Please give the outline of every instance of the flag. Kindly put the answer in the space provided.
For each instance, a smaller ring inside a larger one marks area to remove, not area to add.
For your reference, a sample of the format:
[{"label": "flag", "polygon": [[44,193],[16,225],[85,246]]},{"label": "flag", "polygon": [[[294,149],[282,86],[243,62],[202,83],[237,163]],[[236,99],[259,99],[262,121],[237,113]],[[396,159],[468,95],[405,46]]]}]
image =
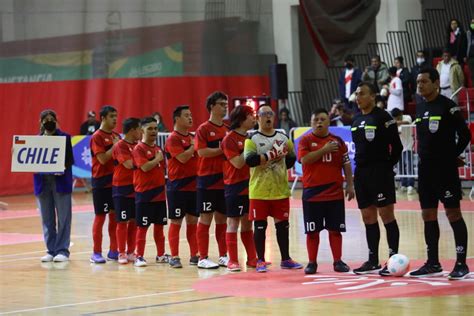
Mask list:
[{"label": "flag", "polygon": [[25,144],[26,142],[25,140],[21,140],[19,136],[15,136],[14,144]]}]

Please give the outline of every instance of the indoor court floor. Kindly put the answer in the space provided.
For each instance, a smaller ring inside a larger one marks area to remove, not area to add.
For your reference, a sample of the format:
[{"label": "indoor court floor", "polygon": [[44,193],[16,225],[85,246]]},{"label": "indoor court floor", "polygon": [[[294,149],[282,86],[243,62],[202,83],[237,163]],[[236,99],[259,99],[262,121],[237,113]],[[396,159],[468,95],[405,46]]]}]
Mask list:
[{"label": "indoor court floor", "polygon": [[[474,315],[474,273],[459,281],[450,281],[445,277],[413,279],[406,277],[380,277],[376,275],[357,276],[351,273],[336,273],[332,271],[332,259],[326,232],[321,233],[318,274],[305,276],[303,270],[283,270],[279,268],[280,258],[272,219],[267,232],[267,247],[266,260],[273,262],[268,273],[258,274],[250,268],[238,273],[227,272],[225,268],[214,270],[202,270],[188,264],[189,250],[185,236],[185,225],[181,231],[180,256],[184,265],[183,269],[172,269],[166,264],[154,264],[156,248],[149,230],[145,256],[149,265],[143,268],[111,262],[101,265],[89,264],[92,247],[91,228],[93,217],[90,193],[76,192],[73,196],[73,219],[70,263],[41,263],[39,258],[45,254],[39,214],[33,196],[2,197],[2,201],[9,204],[8,210],[0,211],[0,315],[14,314],[29,315],[91,315],[95,314],[120,315],[158,314],[177,315],[301,315],[318,312],[328,315],[470,315]],[[422,222],[416,195],[397,194],[396,214],[401,236],[399,252],[406,255],[412,260],[411,267],[416,268],[425,261],[425,248]],[[354,269],[367,258],[365,231],[355,202],[346,203],[346,231],[343,242],[343,260]],[[306,265],[307,259],[300,198],[301,192],[297,190],[291,202],[290,237],[290,254],[297,261]],[[443,211],[439,211],[440,233],[440,256],[446,276],[453,267],[455,255],[453,234]],[[462,203],[463,214],[469,231],[468,263],[474,272],[474,202],[464,199]],[[381,224],[380,260],[385,261],[388,253],[385,237],[385,230]],[[211,226],[210,258],[217,261],[217,247]],[[246,261],[243,245],[239,243],[240,265]],[[108,237],[104,226],[104,250],[108,245]]]}]

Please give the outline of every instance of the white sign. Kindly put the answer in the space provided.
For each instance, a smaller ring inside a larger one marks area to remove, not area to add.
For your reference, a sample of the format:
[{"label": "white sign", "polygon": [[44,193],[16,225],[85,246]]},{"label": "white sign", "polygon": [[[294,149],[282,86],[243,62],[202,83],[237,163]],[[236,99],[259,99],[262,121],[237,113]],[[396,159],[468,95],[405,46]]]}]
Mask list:
[{"label": "white sign", "polygon": [[56,173],[64,173],[65,167],[65,158],[66,136],[29,136],[13,135],[13,142],[11,172],[33,172]]}]

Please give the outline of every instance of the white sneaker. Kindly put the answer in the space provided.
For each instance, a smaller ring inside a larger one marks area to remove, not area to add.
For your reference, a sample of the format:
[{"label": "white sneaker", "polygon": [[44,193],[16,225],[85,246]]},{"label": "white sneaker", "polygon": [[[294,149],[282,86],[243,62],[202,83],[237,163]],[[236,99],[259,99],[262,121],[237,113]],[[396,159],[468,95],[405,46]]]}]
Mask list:
[{"label": "white sneaker", "polygon": [[128,255],[127,253],[128,261],[130,262],[134,262],[136,259],[136,255],[133,253],[129,253]]},{"label": "white sneaker", "polygon": [[69,258],[66,256],[62,254],[59,254],[57,255],[53,258],[54,263],[55,262],[65,262],[69,261]]},{"label": "white sneaker", "polygon": [[229,260],[228,256],[226,255],[227,256],[223,256],[219,257],[218,263],[220,265],[218,266],[227,267]]},{"label": "white sneaker", "polygon": [[156,256],[156,263],[169,263],[169,260],[171,256],[167,254],[165,254],[161,256]]},{"label": "white sneaker", "polygon": [[143,267],[147,266],[147,264],[146,260],[142,257],[137,257],[134,263],[134,266],[137,267]]},{"label": "white sneaker", "polygon": [[41,257],[41,262],[52,262],[54,258],[51,254],[46,254],[45,256]]},{"label": "white sneaker", "polygon": [[400,192],[404,192],[407,191],[407,187],[403,186],[400,187]]},{"label": "white sneaker", "polygon": [[207,258],[201,260],[200,260],[199,259],[198,265],[197,263],[198,268],[207,269],[216,269],[220,266]]},{"label": "white sneaker", "polygon": [[408,186],[407,190],[407,194],[410,195],[415,193],[414,187],[412,186]]}]

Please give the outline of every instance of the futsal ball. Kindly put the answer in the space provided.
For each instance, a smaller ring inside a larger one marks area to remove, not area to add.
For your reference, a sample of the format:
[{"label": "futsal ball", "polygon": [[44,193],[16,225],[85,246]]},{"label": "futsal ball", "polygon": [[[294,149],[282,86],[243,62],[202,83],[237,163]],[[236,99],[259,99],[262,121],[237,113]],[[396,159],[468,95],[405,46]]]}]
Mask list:
[{"label": "futsal ball", "polygon": [[392,276],[402,276],[406,274],[409,270],[409,266],[410,266],[408,257],[402,254],[395,254],[388,259],[387,266],[388,270]]}]

